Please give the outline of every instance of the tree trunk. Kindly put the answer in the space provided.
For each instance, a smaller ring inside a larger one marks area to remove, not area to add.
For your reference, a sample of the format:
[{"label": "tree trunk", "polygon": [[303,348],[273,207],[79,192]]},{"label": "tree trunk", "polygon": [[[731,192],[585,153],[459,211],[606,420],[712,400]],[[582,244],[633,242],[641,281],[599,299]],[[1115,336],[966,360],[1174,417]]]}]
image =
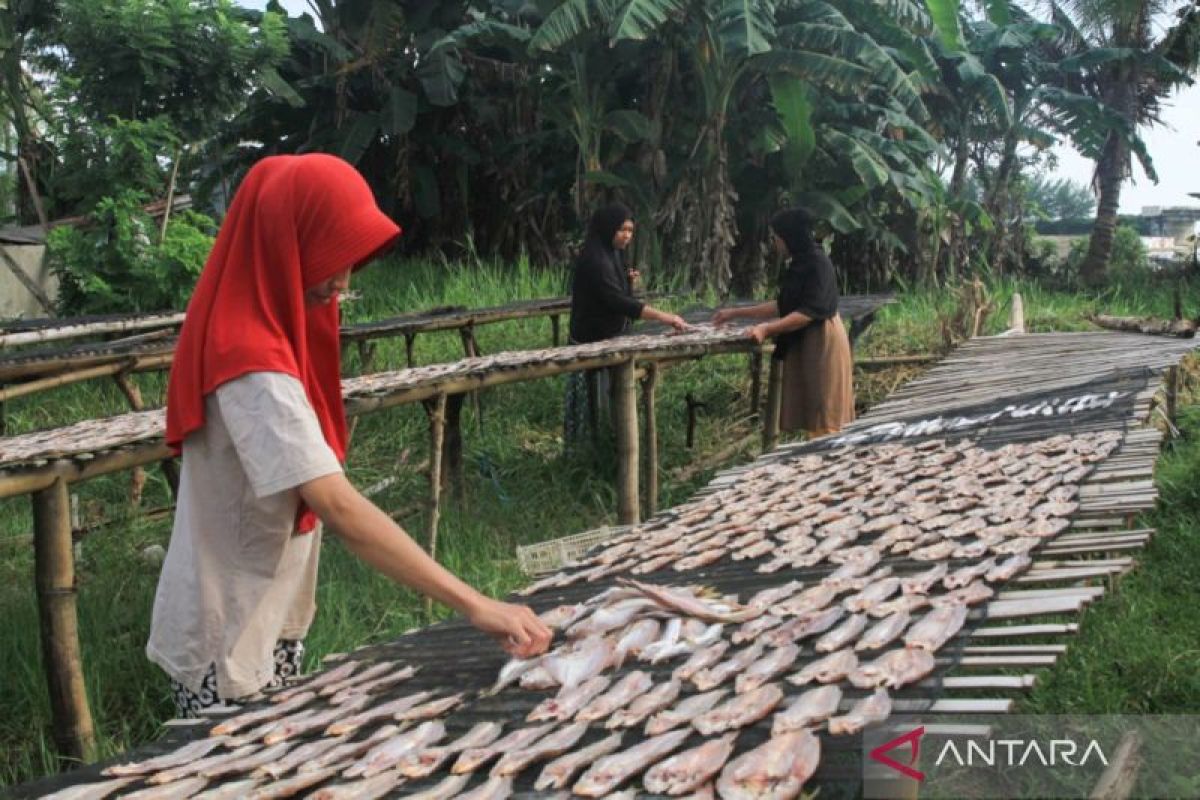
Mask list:
[{"label": "tree trunk", "polygon": [[1086,253],[1080,267],[1080,280],[1088,286],[1098,286],[1105,283],[1115,229],[1117,225],[1121,188],[1125,175],[1125,166],[1128,162],[1128,147],[1118,135],[1111,133],[1097,167],[1096,183],[1098,192],[1097,214]]}]

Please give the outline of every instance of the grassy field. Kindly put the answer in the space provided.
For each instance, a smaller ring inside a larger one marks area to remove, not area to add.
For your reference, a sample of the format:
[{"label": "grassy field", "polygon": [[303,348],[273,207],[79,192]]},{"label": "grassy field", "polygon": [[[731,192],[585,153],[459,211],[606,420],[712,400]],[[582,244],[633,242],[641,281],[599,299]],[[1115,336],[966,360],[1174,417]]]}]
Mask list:
[{"label": "grassy field", "polygon": [[[447,506],[442,519],[439,558],[485,592],[502,595],[524,582],[515,562],[515,546],[574,533],[615,521],[614,465],[603,453],[561,458],[562,380],[556,379],[502,387],[482,395],[482,419],[464,407],[466,494],[463,504]],[[104,754],[118,752],[155,737],[171,712],[165,677],[142,655],[158,567],[141,556],[147,546],[168,544],[169,524],[127,510],[128,476],[112,476],[77,486],[82,523],[119,520],[86,537],[79,547],[80,625],[87,684]],[[1200,558],[1193,538],[1200,495],[1191,477],[1200,469],[1200,448],[1189,441],[1172,453],[1162,472],[1165,496],[1177,499],[1187,513],[1169,509],[1153,522],[1162,528],[1144,571],[1125,587],[1146,585],[1162,607],[1106,615],[1083,636],[1120,636],[1128,625],[1140,629],[1122,664],[1142,664],[1136,682],[1115,667],[1114,651],[1104,638],[1075,650],[1031,700],[1044,708],[1090,703],[1100,698],[1132,708],[1194,708],[1200,701],[1195,643],[1194,586],[1177,585]],[[0,708],[0,786],[55,771],[37,631],[28,500],[0,500]],[[757,454],[757,428],[749,414],[745,356],[714,358],[669,369],[659,384],[663,508],[685,499],[720,467]],[[562,272],[540,272],[523,265],[462,269],[434,263],[406,262],[373,267],[356,280],[362,297],[345,307],[348,322],[446,305],[480,306],[562,294],[566,280]],[[329,536],[324,547],[317,620],[307,642],[310,668],[325,654],[384,639],[429,621],[418,598],[370,572]],[[418,405],[368,415],[358,424],[349,459],[349,477],[361,488],[393,476],[398,481],[374,499],[412,531],[423,531],[424,464],[428,451],[425,415]],[[987,322],[987,333],[1004,329],[1010,293],[1020,290],[1031,330],[1083,329],[1088,311],[1169,315],[1173,300],[1164,288],[1117,289],[1092,298],[1041,291],[1037,286],[1003,283],[989,289],[997,310]],[[949,292],[908,292],[884,311],[859,348],[867,356],[931,351],[941,346],[940,321],[955,305]],[[10,403],[6,409],[9,432],[22,432],[125,411],[123,397],[109,383],[93,382]],[[549,344],[550,322],[541,319],[486,326],[476,332],[484,353]],[[462,355],[457,333],[422,335],[415,346],[419,363],[452,360]],[[859,376],[858,401],[867,406],[917,371],[896,370]],[[687,392],[705,402],[692,451],[683,446]],[[403,340],[379,342],[375,369],[404,366]],[[143,509],[170,502],[164,480],[152,470]],[[140,376],[148,402],[162,398],[162,376]],[[1155,613],[1176,621],[1161,639],[1145,627]],[[1188,290],[1184,307],[1200,307],[1200,296]],[[1189,430],[1200,430],[1200,412],[1191,412]],[[357,372],[356,354],[350,350],[346,371]]]}]

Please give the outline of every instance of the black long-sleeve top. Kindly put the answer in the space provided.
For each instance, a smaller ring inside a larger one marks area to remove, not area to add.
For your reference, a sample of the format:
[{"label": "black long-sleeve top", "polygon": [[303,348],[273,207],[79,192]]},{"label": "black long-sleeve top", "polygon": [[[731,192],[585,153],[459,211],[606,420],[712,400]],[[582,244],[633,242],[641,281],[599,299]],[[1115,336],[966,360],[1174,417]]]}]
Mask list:
[{"label": "black long-sleeve top", "polygon": [[[827,254],[818,246],[814,245],[811,249],[795,254],[781,279],[777,303],[779,314],[782,318],[796,310],[815,321],[825,321],[837,314],[840,297],[834,268]],[[803,336],[806,329],[802,328],[777,337],[775,356],[781,359],[790,345],[796,342]]]},{"label": "black long-sleeve top", "polygon": [[571,289],[572,303],[569,329],[571,340],[577,343],[588,343],[619,336],[628,329],[630,321],[640,317],[645,305],[633,296],[621,253],[613,248],[593,242],[586,245],[575,262]]}]

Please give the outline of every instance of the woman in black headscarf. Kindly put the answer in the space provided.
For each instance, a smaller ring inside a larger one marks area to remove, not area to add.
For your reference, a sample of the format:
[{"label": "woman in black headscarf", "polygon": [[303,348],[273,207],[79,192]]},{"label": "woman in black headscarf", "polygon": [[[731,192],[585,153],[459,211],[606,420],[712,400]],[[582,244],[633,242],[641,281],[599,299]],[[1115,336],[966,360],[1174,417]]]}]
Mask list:
[{"label": "woman in black headscarf", "polygon": [[[587,238],[574,264],[571,288],[572,301],[569,330],[570,344],[581,344],[603,340],[624,334],[634,319],[654,320],[682,331],[687,325],[679,316],[658,310],[636,299],[633,293],[633,285],[641,275],[638,271],[625,267],[624,252],[634,235],[633,215],[629,208],[621,204],[613,204],[597,210],[590,220]],[[595,430],[598,407],[607,400],[607,374],[601,370],[587,373],[572,373],[568,378],[564,435],[568,447],[578,440],[586,426]]]},{"label": "woman in black headscarf", "polygon": [[773,336],[776,341],[774,357],[783,360],[783,397],[780,426],[785,431],[803,430],[811,437],[833,433],[854,419],[854,400],[852,380],[852,359],[848,337],[838,312],[839,293],[833,265],[812,234],[812,218],[801,208],[780,211],[771,221],[775,250],[789,255],[790,262],[780,281],[780,289],[775,301],[752,306],[719,310],[714,316],[714,324],[721,325],[738,318],[762,320],[748,329],[749,336],[760,343]]}]

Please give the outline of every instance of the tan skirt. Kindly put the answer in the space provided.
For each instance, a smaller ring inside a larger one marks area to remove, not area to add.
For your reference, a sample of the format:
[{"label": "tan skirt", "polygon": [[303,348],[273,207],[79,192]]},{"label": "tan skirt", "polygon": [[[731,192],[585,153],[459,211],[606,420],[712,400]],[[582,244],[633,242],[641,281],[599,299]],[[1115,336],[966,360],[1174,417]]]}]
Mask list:
[{"label": "tan skirt", "polygon": [[849,340],[839,314],[825,321],[815,321],[803,329],[799,340],[791,344],[784,358],[780,428],[788,432],[803,430],[812,438],[837,431],[855,418],[852,376],[853,363]]}]

